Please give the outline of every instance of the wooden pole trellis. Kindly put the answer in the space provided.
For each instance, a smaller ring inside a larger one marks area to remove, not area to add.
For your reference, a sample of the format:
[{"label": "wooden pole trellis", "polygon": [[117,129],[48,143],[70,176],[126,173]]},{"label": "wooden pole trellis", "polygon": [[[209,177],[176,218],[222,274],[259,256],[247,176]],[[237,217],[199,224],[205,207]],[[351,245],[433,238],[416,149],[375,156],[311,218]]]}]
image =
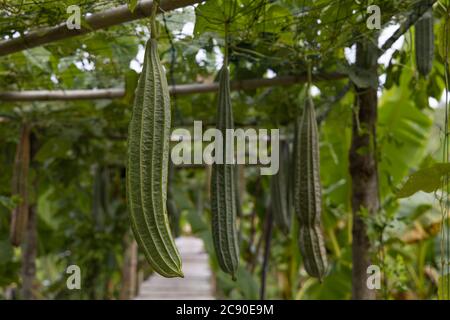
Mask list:
[{"label": "wooden pole trellis", "polygon": [[[55,26],[47,27],[31,31],[16,38],[5,40],[0,42],[0,56],[4,56],[16,52],[47,44],[56,41],[90,33],[102,29],[132,21],[150,16],[153,0],[143,0],[138,2],[134,11],[130,11],[127,5],[123,5],[113,9],[83,17],[85,24],[81,26],[81,29],[74,29],[70,30],[67,26],[65,21]],[[160,12],[164,12],[200,3],[205,0],[161,0],[160,8]]]},{"label": "wooden pole trellis", "polygon": [[[88,16],[84,16],[83,19],[86,23],[79,29],[69,29],[65,21],[57,25],[29,31],[17,38],[0,41],[0,56],[4,56],[13,53],[43,45],[56,41],[76,36],[87,34],[94,31],[136,20],[150,16],[153,0],[140,0],[132,13],[126,4],[106,11],[93,14]],[[437,0],[422,0],[416,5],[416,9],[411,12],[407,19],[400,27],[384,44],[377,54],[381,55],[392,46],[395,41],[409,29]],[[170,11],[179,8],[200,3],[208,0],[162,0],[160,6],[160,12]]]},{"label": "wooden pole trellis", "polygon": [[[125,97],[125,89],[115,88],[110,89],[78,90],[71,90],[41,91],[37,90],[23,91],[14,91],[0,92],[0,101],[20,102],[33,101],[60,101],[83,100],[106,99],[113,99]],[[254,79],[231,81],[231,90],[250,90],[264,87],[281,86],[287,86],[307,82],[307,74],[302,74],[295,76],[281,76],[269,79]],[[218,83],[211,83],[209,84],[189,84],[170,86],[169,90],[171,94],[180,95],[214,92],[218,91]],[[348,75],[341,73],[321,73],[313,76],[314,81],[324,81],[345,79]]]}]

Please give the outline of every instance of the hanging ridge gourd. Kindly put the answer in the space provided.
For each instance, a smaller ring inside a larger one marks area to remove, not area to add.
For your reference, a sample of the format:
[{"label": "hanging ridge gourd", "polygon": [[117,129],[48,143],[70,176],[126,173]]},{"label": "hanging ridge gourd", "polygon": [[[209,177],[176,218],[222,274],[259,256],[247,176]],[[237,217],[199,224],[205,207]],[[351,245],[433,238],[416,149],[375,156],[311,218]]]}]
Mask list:
[{"label": "hanging ridge gourd", "polygon": [[320,167],[318,139],[318,131],[315,111],[312,99],[308,94],[302,116],[297,118],[295,138],[295,148],[294,165],[295,169],[294,186],[294,205],[299,223],[299,242],[300,250],[304,260],[305,268],[308,274],[321,280],[327,272],[327,257],[321,225],[321,200]]},{"label": "hanging ridge gourd", "polygon": [[434,58],[434,22],[432,9],[431,8],[415,23],[415,52],[416,62],[417,68],[420,74],[425,77],[431,72]]},{"label": "hanging ridge gourd", "polygon": [[[224,143],[221,151],[215,150],[215,155],[222,154],[223,160],[222,164],[215,163],[212,165],[211,182],[211,200],[212,222],[212,235],[215,249],[219,264],[222,270],[227,273],[231,274],[233,279],[235,279],[239,261],[239,250],[237,241],[236,218],[236,185],[234,181],[235,177],[234,165],[226,163],[227,153],[226,143]],[[226,129],[233,129],[234,125],[230,97],[229,74],[228,68],[225,63],[219,74],[219,90],[216,128],[221,132],[223,137],[226,137]]]},{"label": "hanging ridge gourd", "polygon": [[290,157],[289,146],[286,141],[280,141],[280,164],[278,173],[271,177],[271,204],[272,210],[277,227],[287,236],[289,235],[291,222],[291,213],[289,201],[289,182],[290,178],[289,175]]},{"label": "hanging ridge gourd", "polygon": [[27,229],[29,211],[28,204],[28,175],[30,163],[30,126],[28,123],[24,123],[21,128],[20,139],[16,150],[12,181],[12,196],[16,195],[20,197],[20,203],[13,209],[10,228],[10,242],[15,246],[19,246],[21,244]]},{"label": "hanging ridge gourd", "polygon": [[127,183],[127,197],[132,229],[136,239],[153,269],[164,277],[184,277],[181,268],[181,259],[172,236],[167,211],[167,192],[170,130],[171,118],[169,91],[165,74],[159,58],[157,42],[154,38],[153,28],[155,24],[153,19],[152,24],[152,38],[148,40],[146,45],[143,69],[138,82],[129,130],[128,146]]}]

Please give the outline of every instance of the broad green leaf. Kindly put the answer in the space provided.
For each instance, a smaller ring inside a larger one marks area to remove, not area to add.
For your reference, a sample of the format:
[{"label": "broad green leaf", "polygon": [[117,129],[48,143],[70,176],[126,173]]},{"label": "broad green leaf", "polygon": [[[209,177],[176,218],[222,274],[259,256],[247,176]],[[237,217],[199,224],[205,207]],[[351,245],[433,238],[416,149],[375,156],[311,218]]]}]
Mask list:
[{"label": "broad green leaf", "polygon": [[126,104],[130,104],[133,102],[135,90],[136,89],[139,76],[137,72],[131,69],[125,74],[125,95],[123,99]]},{"label": "broad green leaf", "polygon": [[194,31],[194,35],[198,36],[205,32],[215,32],[219,34],[223,35],[225,22],[227,18],[226,12],[223,10],[225,9],[221,4],[222,1],[218,0],[214,0],[210,1],[207,1],[204,3],[197,6],[195,10],[196,14],[196,21]]},{"label": "broad green leaf", "polygon": [[[343,206],[344,210],[348,208],[350,195],[350,177],[348,171],[348,152],[351,142],[351,119],[352,114],[348,104],[354,98],[349,94],[344,103],[334,105],[330,113],[322,125],[320,130],[321,136],[320,150],[321,166],[321,180],[325,189],[325,195],[328,201],[337,206]],[[336,134],[337,131],[341,134]]]},{"label": "broad green leaf", "polygon": [[377,88],[378,86],[378,79],[376,73],[354,66],[354,65],[346,69],[349,77],[354,82],[357,87],[362,88]]},{"label": "broad green leaf", "polygon": [[444,275],[442,278],[442,275],[439,279],[438,288],[438,296],[440,300],[450,300],[450,275]]},{"label": "broad green leaf", "polygon": [[380,100],[379,113],[379,119],[377,129],[377,143],[378,155],[380,163],[379,166],[380,188],[382,198],[394,192],[394,187],[402,181],[410,169],[418,166],[421,162],[424,155],[431,131],[432,125],[432,121],[426,109],[422,110],[411,100],[411,90],[409,86],[410,80],[413,73],[405,68],[401,76],[400,82],[399,86],[394,86],[389,90],[385,92]]},{"label": "broad green leaf", "polygon": [[138,1],[139,0],[128,0],[128,7],[131,12],[135,12],[134,11],[137,5]]},{"label": "broad green leaf", "polygon": [[258,299],[259,290],[259,286],[257,281],[253,275],[246,269],[242,265],[238,267],[237,276],[237,281],[236,283],[243,295],[243,298],[246,299],[254,300]]},{"label": "broad green leaf", "polygon": [[43,47],[38,47],[27,50],[23,50],[23,54],[30,63],[40,69],[44,71],[48,71],[50,70],[50,66],[49,64],[51,53]]},{"label": "broad green leaf", "polygon": [[419,170],[414,173],[410,175],[407,181],[397,193],[397,198],[403,198],[408,197],[419,191],[430,192],[434,192],[440,187],[442,182],[442,178],[450,173],[450,163],[438,163],[431,167]]}]

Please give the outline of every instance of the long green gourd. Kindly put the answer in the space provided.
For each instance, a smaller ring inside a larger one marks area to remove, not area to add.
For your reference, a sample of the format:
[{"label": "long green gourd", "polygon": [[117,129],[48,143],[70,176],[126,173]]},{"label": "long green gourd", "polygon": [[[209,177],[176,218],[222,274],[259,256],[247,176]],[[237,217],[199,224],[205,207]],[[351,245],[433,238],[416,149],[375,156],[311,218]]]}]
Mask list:
[{"label": "long green gourd", "polygon": [[[226,147],[224,142],[222,152],[224,160],[222,164],[215,163],[212,165],[211,184],[212,235],[215,249],[219,264],[222,270],[227,273],[231,274],[233,279],[236,279],[236,273],[239,262],[239,250],[237,241],[236,222],[236,198],[234,176],[234,164],[225,164],[226,156]],[[219,90],[216,128],[221,132],[223,137],[226,137],[226,129],[233,129],[234,125],[231,104],[228,66],[224,65],[220,71],[219,80]]]},{"label": "long green gourd", "polygon": [[427,76],[431,72],[434,56],[434,23],[432,9],[430,9],[415,23],[415,51],[416,63],[419,73],[423,76]]},{"label": "long green gourd", "polygon": [[143,69],[138,82],[129,130],[128,145],[127,188],[129,210],[133,232],[148,261],[155,271],[166,277],[184,277],[181,268],[181,259],[173,239],[169,225],[166,205],[167,191],[170,129],[171,119],[169,91],[165,74],[158,55],[157,41],[151,37],[146,46]]},{"label": "long green gourd", "polygon": [[295,166],[294,189],[294,204],[299,222],[299,246],[304,260],[305,268],[309,275],[321,279],[323,278],[327,271],[327,257],[321,225],[321,194],[320,171],[318,137],[318,131],[314,106],[311,97],[308,95],[302,117],[298,117],[296,128],[294,165]]},{"label": "long green gourd", "polygon": [[29,211],[28,204],[29,206],[28,195],[28,175],[30,163],[30,135],[31,129],[29,123],[22,123],[20,138],[16,151],[13,170],[12,185],[12,195],[18,195],[21,202],[13,209],[12,213],[10,229],[10,240],[13,246],[20,246],[24,238],[27,228]]},{"label": "long green gourd", "polygon": [[290,163],[290,157],[289,146],[286,141],[280,141],[279,172],[271,177],[271,205],[276,225],[286,236],[289,235],[291,223],[291,211],[289,205],[289,191],[290,169],[289,171]]}]

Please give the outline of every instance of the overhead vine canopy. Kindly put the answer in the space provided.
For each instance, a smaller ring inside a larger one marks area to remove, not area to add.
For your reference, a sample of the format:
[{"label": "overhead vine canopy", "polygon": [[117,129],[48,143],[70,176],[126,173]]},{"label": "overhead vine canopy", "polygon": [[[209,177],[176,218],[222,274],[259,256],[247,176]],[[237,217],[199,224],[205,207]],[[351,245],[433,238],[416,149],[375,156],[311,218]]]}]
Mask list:
[{"label": "overhead vine canopy", "polygon": [[[227,39],[231,81],[235,82],[293,76],[288,86],[253,86],[246,91],[237,85],[231,95],[236,127],[280,128],[290,138],[304,96],[302,91],[310,65],[313,78],[312,94],[320,127],[324,223],[327,249],[333,265],[330,277],[321,287],[317,282],[309,283],[301,273],[295,280],[303,286],[301,290],[277,287],[275,271],[270,283],[275,288],[268,292],[274,297],[297,298],[350,298],[351,289],[344,283],[351,282],[352,202],[351,158],[349,154],[355,134],[370,130],[357,122],[359,88],[372,87],[377,104],[378,122],[374,123],[375,153],[381,215],[369,220],[367,230],[376,257],[382,256],[387,267],[386,278],[392,277],[384,296],[398,298],[405,290],[421,298],[435,297],[438,293],[434,278],[424,285],[425,264],[438,274],[443,272],[439,259],[449,259],[433,248],[439,240],[434,228],[443,220],[433,195],[420,193],[409,202],[397,199],[396,193],[411,171],[432,166],[445,156],[447,139],[440,141],[447,131],[446,108],[443,93],[448,91],[448,25],[450,5],[449,0],[209,0],[205,1],[161,0],[161,4],[174,9],[158,11],[159,53],[171,87],[193,84],[211,84],[217,81],[217,74],[222,65]],[[39,146],[35,159],[41,169],[38,195],[41,225],[42,230],[50,230],[47,241],[62,241],[63,245],[43,244],[42,260],[57,265],[66,258],[50,256],[64,251],[68,245],[73,255],[76,248],[89,248],[80,239],[87,236],[93,245],[97,240],[88,236],[93,229],[80,222],[73,227],[68,216],[90,218],[90,189],[92,185],[92,171],[99,167],[116,170],[111,176],[116,183],[110,192],[116,197],[117,205],[114,210],[125,211],[123,180],[129,120],[138,78],[142,68],[145,44],[150,36],[148,15],[151,1],[41,0],[0,0],[0,164],[5,170],[0,180],[0,213],[8,212],[13,202],[10,189],[15,146],[19,138],[19,126],[25,120],[33,125]],[[244,208],[243,228],[243,241],[249,248],[243,254],[248,273],[255,277],[259,256],[255,256],[256,238],[263,237],[267,182],[250,171]],[[184,95],[172,94],[172,127],[191,127],[194,121],[202,121],[207,126],[215,125],[217,94],[209,92]],[[414,25],[430,7],[433,7],[436,48],[431,72],[427,77],[419,76],[415,59]],[[97,89],[123,89],[123,93],[111,99],[52,101],[2,101],[2,92],[93,90]],[[186,224],[208,244],[205,222],[192,214],[197,209],[196,191],[204,174],[187,170],[180,175],[175,188],[188,195],[178,196],[178,201],[189,203],[184,208]],[[45,31],[64,24],[70,16],[68,6],[77,6],[81,14],[81,34],[66,32],[55,42]],[[123,258],[118,248],[127,229],[110,220],[108,227],[117,231],[117,239],[104,230],[99,236],[107,238],[108,248],[97,248],[102,255],[109,250],[117,253],[111,271]],[[371,74],[356,64],[360,43],[370,43],[378,48],[372,52],[378,62]],[[14,273],[17,269],[13,252],[5,250],[5,264],[0,263],[0,288],[17,281]],[[281,239],[271,251],[288,281],[293,261],[285,258]],[[224,295],[251,298],[255,296],[221,278],[220,282]],[[380,29],[369,27],[371,4],[380,8]],[[3,246],[8,218],[0,217],[0,251]],[[108,21],[108,27],[91,29],[91,21]],[[40,39],[40,45],[26,45],[31,34]],[[49,295],[65,297],[57,288],[47,288]],[[412,182],[410,195],[425,189]],[[52,284],[60,285],[53,275],[44,275]],[[111,297],[116,293],[97,293],[88,296]],[[416,244],[429,253],[416,255]],[[407,266],[416,258],[421,259],[413,269]],[[397,264],[404,268],[398,274],[393,268]],[[125,218],[117,212],[117,221],[124,222]],[[70,236],[56,229],[66,227]],[[69,237],[74,235],[77,239],[74,244]],[[65,190],[59,199],[58,189]]]},{"label": "overhead vine canopy", "polygon": [[[173,45],[177,55],[189,62],[202,49],[212,53],[213,47],[223,48],[224,23],[228,18],[232,55],[237,68],[250,69],[247,76],[261,76],[269,67],[276,70],[281,74],[305,72],[305,58],[315,58],[315,68],[327,70],[344,66],[346,62],[341,48],[352,46],[359,39],[371,34],[366,25],[368,15],[367,4],[352,0],[344,0],[331,3],[324,1],[286,1],[282,3],[262,0],[240,1],[208,2],[195,7],[188,7],[165,13],[159,20],[165,32],[161,38],[165,41],[164,57],[170,61],[169,46]],[[13,84],[20,89],[31,88],[35,89],[48,88],[77,89],[90,88],[89,79],[99,82],[98,88],[123,85],[123,78],[132,57],[136,55],[138,46],[146,38],[148,23],[146,19],[72,38],[4,57],[1,62],[6,66],[13,67],[14,72],[6,73],[4,78],[5,84]],[[2,5],[1,28],[2,40],[16,38],[38,28],[53,26],[65,21],[68,15],[65,10],[70,5],[78,5],[83,16],[113,9],[121,1],[88,1],[80,3],[73,1],[47,1],[39,2],[9,1]],[[381,19],[384,27],[403,22],[416,7],[419,1],[383,1],[377,5],[383,8]],[[207,65],[186,66],[177,73],[177,83],[195,82],[197,73],[212,75],[216,67]],[[29,68],[37,68],[40,73],[40,79],[26,77],[33,71]],[[87,68],[87,72],[77,74],[77,65]]]},{"label": "overhead vine canopy", "polygon": [[[306,59],[311,59],[317,72],[345,71],[348,65],[343,48],[350,47],[358,40],[372,33],[366,26],[366,20],[369,15],[366,4],[351,0],[333,2],[323,1],[282,1],[249,0],[241,1],[207,2],[196,7],[190,6],[165,13],[158,17],[162,31],[161,46],[162,57],[170,71],[170,82],[176,84],[211,81],[221,62],[221,53],[223,49],[224,23],[229,18],[230,27],[231,61],[234,69],[235,79],[262,78],[269,71],[279,75],[297,74],[306,72]],[[79,89],[125,87],[127,82],[132,83],[136,77],[130,67],[140,70],[143,44],[148,35],[148,21],[143,19],[90,33],[84,36],[74,37],[1,57],[3,90]],[[63,23],[68,15],[65,9],[70,5],[78,5],[83,17],[114,9],[121,1],[88,1],[80,3],[73,1],[47,1],[39,2],[10,1],[2,4],[1,35],[4,40],[20,37],[30,31]],[[383,28],[404,22],[415,9],[420,1],[384,1],[378,4],[381,8]],[[330,90],[337,92],[342,85],[338,83]]]}]

